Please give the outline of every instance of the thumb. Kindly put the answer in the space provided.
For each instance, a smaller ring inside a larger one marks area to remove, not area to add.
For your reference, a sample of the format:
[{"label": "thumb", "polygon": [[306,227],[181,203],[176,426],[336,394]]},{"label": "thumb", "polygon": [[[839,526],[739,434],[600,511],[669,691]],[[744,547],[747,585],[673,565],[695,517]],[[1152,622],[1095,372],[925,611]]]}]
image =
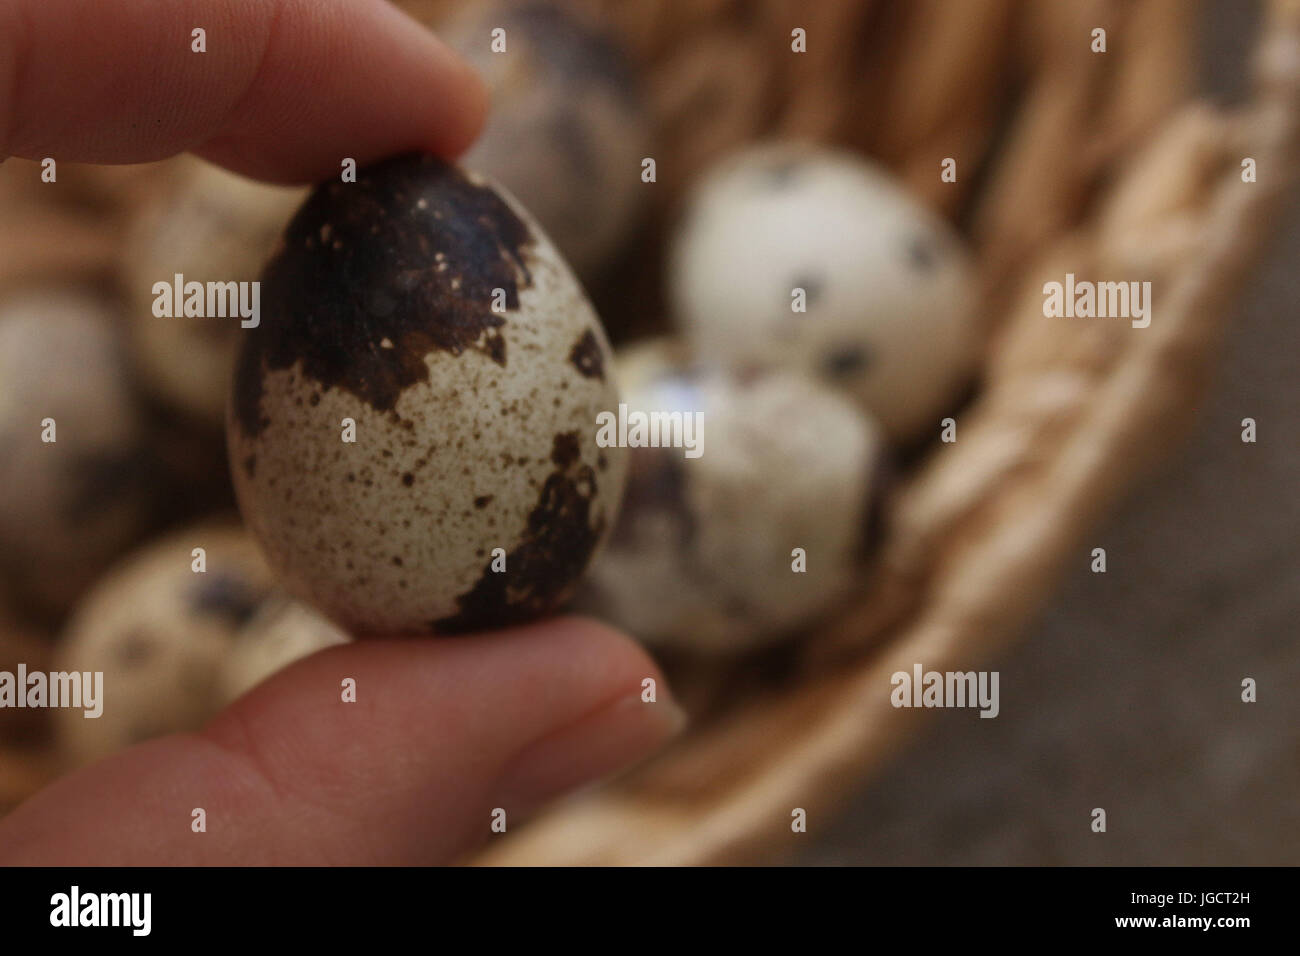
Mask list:
[{"label": "thumb", "polygon": [[[60,780],[0,821],[0,861],[9,864],[425,864],[450,860],[491,836],[494,811],[504,810],[507,829],[539,804],[648,756],[680,728],[684,719],[647,654],[629,639],[594,622],[569,617],[492,634],[453,639],[364,641],[324,650],[276,675],[228,708],[201,732],[150,741]],[[657,682],[657,703],[642,702],[642,681],[649,676]],[[355,680],[355,702],[343,702],[342,684]],[[192,828],[201,807],[206,831]]]}]

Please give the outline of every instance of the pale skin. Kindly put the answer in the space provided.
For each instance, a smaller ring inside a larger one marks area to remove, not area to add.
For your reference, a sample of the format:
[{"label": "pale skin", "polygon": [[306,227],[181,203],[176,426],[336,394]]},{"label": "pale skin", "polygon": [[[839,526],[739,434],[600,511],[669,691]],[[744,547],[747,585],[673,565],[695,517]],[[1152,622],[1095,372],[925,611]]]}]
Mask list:
[{"label": "pale skin", "polygon": [[[661,747],[684,723],[656,666],[634,641],[592,620],[559,618],[520,628],[459,638],[365,640],[321,652],[284,670],[229,707],[200,731],[147,742],[57,780],[0,821],[0,864],[426,864],[456,860],[490,837],[493,810],[504,808],[511,828],[550,799],[637,762]],[[471,143],[483,121],[488,99],[478,77],[432,35],[381,0],[0,0],[0,156],[115,164],[146,162],[189,151],[249,176],[280,182],[310,182],[339,175],[343,156],[366,162],[415,148],[454,158]],[[191,29],[206,28],[208,53],[190,52]],[[355,679],[357,703],[343,703],[343,678]],[[191,829],[195,807],[206,812],[206,833]],[[657,703],[642,700],[645,679],[655,680]]]}]

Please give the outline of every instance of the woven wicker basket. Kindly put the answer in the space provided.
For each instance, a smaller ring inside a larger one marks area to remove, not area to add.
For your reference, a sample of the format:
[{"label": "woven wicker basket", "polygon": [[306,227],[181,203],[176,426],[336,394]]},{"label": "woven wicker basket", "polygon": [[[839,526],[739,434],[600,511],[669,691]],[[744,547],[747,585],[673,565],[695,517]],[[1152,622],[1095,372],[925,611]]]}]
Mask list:
[{"label": "woven wicker basket", "polygon": [[[888,506],[887,537],[856,606],[784,655],[710,669],[671,667],[677,691],[695,714],[695,727],[670,750],[621,779],[558,804],[474,859],[491,864],[704,864],[778,859],[798,846],[789,826],[796,806],[823,819],[915,730],[915,714],[890,707],[889,675],[921,661],[934,670],[967,670],[1011,641],[1046,600],[1064,563],[1081,561],[1083,535],[1180,435],[1201,393],[1235,292],[1261,247],[1300,159],[1300,0],[1265,3],[1249,101],[1229,111],[1189,98],[1200,8],[1187,0],[821,0],[817,4],[751,0],[596,0],[597,12],[622,35],[649,76],[664,219],[647,230],[641,264],[652,259],[681,192],[704,165],[739,144],[764,136],[793,136],[843,144],[880,159],[970,235],[980,265],[988,350],[979,389],[958,416],[958,442],[930,450],[910,468]],[[1066,272],[1149,279],[1159,308],[1149,328],[1134,330],[1125,322],[1043,322],[1042,285]],[[654,303],[661,278],[643,266],[620,279],[624,299]],[[958,182],[940,182],[940,162],[957,159]],[[791,30],[806,29],[807,53],[790,52]],[[1259,181],[1243,182],[1242,160],[1255,159]],[[1106,30],[1107,52],[1091,51],[1093,29]]]}]

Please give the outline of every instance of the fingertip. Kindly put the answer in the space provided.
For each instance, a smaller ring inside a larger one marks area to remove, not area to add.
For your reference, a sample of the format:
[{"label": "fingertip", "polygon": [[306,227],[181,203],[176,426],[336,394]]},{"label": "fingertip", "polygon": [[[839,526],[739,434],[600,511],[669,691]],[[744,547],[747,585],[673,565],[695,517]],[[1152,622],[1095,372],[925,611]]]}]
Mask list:
[{"label": "fingertip", "polygon": [[[10,862],[87,863],[426,863],[453,860],[488,837],[491,816],[502,807],[518,820],[563,793],[609,776],[654,754],[680,730],[684,719],[664,688],[648,694],[644,678],[662,679],[650,656],[626,635],[590,617],[560,617],[514,628],[456,639],[368,640],[327,648],[295,663],[239,699],[198,733],[152,740],[60,780],[0,824],[0,852]],[[204,807],[210,833],[197,839],[187,823],[193,807]],[[350,678],[353,693],[340,688]]]},{"label": "fingertip", "polygon": [[[0,154],[96,163],[148,162],[188,150],[245,175],[281,183],[319,182],[336,174],[345,157],[361,165],[420,148],[451,159],[472,145],[486,118],[488,94],[482,79],[458,54],[387,1],[281,0],[256,4],[201,0],[185,5],[99,0],[70,21],[55,3],[21,0],[10,11],[23,30],[0,31],[0,54],[30,66],[0,81]],[[208,45],[197,58],[187,39],[194,21],[209,23]],[[0,2],[0,24],[9,6]]]},{"label": "fingertip", "polygon": [[442,95],[457,103],[456,124],[428,130],[428,138],[424,146],[434,152],[450,159],[458,158],[474,144],[485,125],[490,106],[490,94],[486,83],[480,73],[461,54],[448,44],[425,23],[399,7],[388,4],[388,15],[407,21],[411,27],[418,29],[434,54],[429,59],[440,67]]},{"label": "fingertip", "polygon": [[459,116],[462,125],[452,130],[440,132],[434,145],[450,158],[458,158],[471,148],[486,124],[490,106],[490,94],[486,83],[477,70],[438,39],[438,41],[447,51],[452,69],[456,71],[455,79],[451,81],[459,91],[457,95],[461,105]]}]

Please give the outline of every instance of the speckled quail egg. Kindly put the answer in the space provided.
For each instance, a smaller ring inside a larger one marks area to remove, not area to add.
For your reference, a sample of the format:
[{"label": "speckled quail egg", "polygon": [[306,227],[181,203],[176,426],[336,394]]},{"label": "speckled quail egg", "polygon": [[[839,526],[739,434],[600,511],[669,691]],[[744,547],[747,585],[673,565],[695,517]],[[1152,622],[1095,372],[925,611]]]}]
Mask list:
[{"label": "speckled quail egg", "polygon": [[237,637],[230,653],[220,666],[219,691],[224,702],[233,700],[274,674],[300,659],[327,647],[349,642],[350,638],[326,618],[300,602],[280,597],[272,597],[267,599]]},{"label": "speckled quail egg", "polygon": [[707,654],[749,650],[779,639],[833,609],[859,582],[874,542],[883,473],[883,439],[879,427],[858,406],[825,385],[796,371],[773,370],[747,374],[685,367],[676,348],[661,340],[622,352],[618,365],[631,436],[635,412],[701,413],[702,440],[699,457],[688,457],[682,447],[633,447],[629,455],[629,480],[621,515],[609,543],[593,565],[578,601],[580,607],[608,620],[651,644]]},{"label": "speckled quail egg", "polygon": [[123,283],[129,295],[129,331],[134,362],[145,385],[166,403],[196,420],[219,427],[222,422],[231,372],[240,340],[240,317],[216,316],[154,315],[155,282],[171,284],[178,273],[188,282],[245,282],[254,281],[307,190],[258,183],[193,158],[178,159],[164,188],[159,188],[131,224],[125,248]]},{"label": "speckled quail egg", "polygon": [[481,137],[461,161],[466,168],[483,171],[511,191],[531,211],[580,276],[590,282],[626,239],[650,188],[641,182],[641,159],[646,155],[649,125],[637,82],[627,57],[614,38],[569,5],[543,0],[479,5],[439,29],[441,37],[479,70],[490,90],[493,107]]},{"label": "speckled quail egg", "polygon": [[89,293],[37,288],[7,297],[0,304],[0,510],[0,568],[15,599],[42,613],[59,613],[120,553],[134,541],[145,523],[150,474],[141,446],[145,426],[130,393],[118,319],[109,301]]},{"label": "speckled quail egg", "polygon": [[427,156],[407,155],[361,170],[356,181],[318,187],[289,225],[280,251],[263,275],[261,326],[246,331],[235,377],[228,432],[232,471],[241,510],[292,594],[316,606],[357,637],[387,633],[460,632],[526,620],[550,609],[569,593],[615,519],[627,464],[622,449],[596,447],[597,414],[618,404],[608,345],[597,315],[555,248],[517,201],[483,179]]},{"label": "speckled quail egg", "polygon": [[852,154],[796,144],[758,146],[731,158],[705,177],[695,190],[670,252],[669,291],[678,322],[699,356],[743,367],[775,365],[802,368],[852,395],[876,416],[891,438],[906,440],[937,424],[978,363],[978,339],[971,308],[974,291],[968,257],[958,236],[947,223],[912,199],[889,174]]},{"label": "speckled quail egg", "polygon": [[[85,763],[152,737],[197,728],[218,710],[222,701],[217,682],[221,664],[230,652],[236,636],[271,590],[272,577],[252,537],[237,526],[212,524],[186,528],[128,557],[99,582],[80,603],[60,640],[55,662],[58,670],[103,673],[102,716],[87,719],[79,709],[60,709],[56,716],[61,749],[73,763]],[[195,549],[202,548],[203,571],[197,571]]]}]

